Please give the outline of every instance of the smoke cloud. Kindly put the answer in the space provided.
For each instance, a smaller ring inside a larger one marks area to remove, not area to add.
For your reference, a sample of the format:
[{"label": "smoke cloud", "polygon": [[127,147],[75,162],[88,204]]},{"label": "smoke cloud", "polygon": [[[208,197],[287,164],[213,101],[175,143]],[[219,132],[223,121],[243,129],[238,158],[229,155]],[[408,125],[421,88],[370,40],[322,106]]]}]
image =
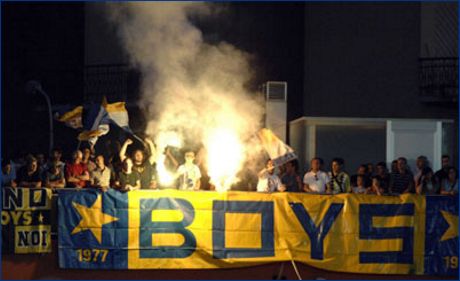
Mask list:
[{"label": "smoke cloud", "polygon": [[161,152],[168,145],[181,145],[185,142],[203,146],[207,155],[205,161],[212,183],[220,190],[227,190],[231,184],[237,182],[236,175],[255,149],[248,149],[248,142],[260,126],[263,110],[254,93],[249,93],[246,87],[253,77],[250,62],[250,55],[225,42],[211,44],[204,41],[202,32],[190,21],[190,17],[209,16],[216,12],[216,4],[181,2],[132,2],[128,3],[107,3],[110,18],[117,26],[124,46],[133,65],[142,71],[142,97],[139,103],[146,113],[148,122],[145,134],[154,136],[157,147]]}]

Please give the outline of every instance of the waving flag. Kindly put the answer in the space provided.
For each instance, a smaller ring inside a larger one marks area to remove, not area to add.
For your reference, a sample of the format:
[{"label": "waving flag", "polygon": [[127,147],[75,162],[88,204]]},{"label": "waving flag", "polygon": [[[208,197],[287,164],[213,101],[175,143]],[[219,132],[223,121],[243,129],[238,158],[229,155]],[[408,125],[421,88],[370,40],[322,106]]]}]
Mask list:
[{"label": "waving flag", "polygon": [[108,116],[107,112],[104,107],[98,104],[90,104],[84,108],[83,115],[83,125],[84,131],[77,136],[80,141],[88,141],[91,145],[95,144],[99,136],[106,135],[109,131],[109,124],[110,120]]},{"label": "waving flag", "polygon": [[102,103],[102,107],[104,108],[108,115],[108,117],[112,122],[126,131],[132,134],[132,131],[129,126],[129,118],[128,113],[125,106],[125,102],[122,102],[108,103],[106,97],[104,96]]},{"label": "waving flag", "polygon": [[257,133],[262,145],[269,155],[273,162],[275,166],[279,166],[284,164],[294,159],[298,159],[292,148],[279,139],[271,130],[264,128]]},{"label": "waving flag", "polygon": [[69,127],[76,129],[81,128],[83,127],[82,120],[83,110],[83,106],[78,106],[70,110],[66,110],[63,112],[57,112],[54,118],[58,121],[63,122]]}]

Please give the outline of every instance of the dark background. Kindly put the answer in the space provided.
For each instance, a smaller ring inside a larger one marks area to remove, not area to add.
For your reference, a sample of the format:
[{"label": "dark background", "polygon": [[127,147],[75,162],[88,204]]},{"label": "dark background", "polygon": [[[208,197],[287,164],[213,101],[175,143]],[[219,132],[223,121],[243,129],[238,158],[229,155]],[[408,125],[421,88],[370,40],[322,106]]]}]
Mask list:
[{"label": "dark background", "polygon": [[[303,116],[329,117],[453,119],[458,129],[458,89],[453,98],[446,101],[436,96],[422,97],[421,80],[424,41],[429,36],[422,27],[427,21],[421,10],[421,2],[378,3],[354,2],[350,3],[284,2],[250,3],[234,2],[221,4],[227,8],[226,13],[196,22],[207,41],[226,41],[254,55],[253,66],[257,75],[250,88],[258,89],[265,81],[286,81],[288,85],[288,122]],[[89,100],[100,99],[104,93],[98,92],[88,95],[88,73],[102,65],[113,67],[127,62],[113,27],[108,25],[96,3],[66,2],[21,3],[2,2],[2,149],[4,156],[13,156],[23,152],[46,152],[48,147],[48,120],[45,101],[42,96],[32,96],[25,93],[24,88],[26,82],[31,79],[40,80],[54,107],[66,104],[78,105]],[[139,80],[134,70],[124,65],[130,74],[126,99],[132,127],[137,132],[142,132],[145,120],[137,104]],[[77,131],[66,127],[61,123],[55,122],[55,145],[69,152],[77,147]],[[448,28],[439,28],[443,33],[438,41],[457,50],[458,17],[454,8],[448,22]],[[111,132],[102,138],[125,139],[124,133],[112,127]],[[453,73],[458,87],[458,71],[458,54],[454,51],[456,66],[446,73]],[[428,81],[430,87],[446,87],[437,81]],[[438,54],[431,54],[437,60]]]}]

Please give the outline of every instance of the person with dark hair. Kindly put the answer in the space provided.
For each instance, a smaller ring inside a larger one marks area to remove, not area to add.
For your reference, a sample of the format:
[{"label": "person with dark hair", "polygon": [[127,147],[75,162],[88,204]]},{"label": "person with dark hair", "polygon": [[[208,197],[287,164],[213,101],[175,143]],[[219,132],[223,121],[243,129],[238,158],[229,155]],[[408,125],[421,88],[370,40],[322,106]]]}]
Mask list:
[{"label": "person with dark hair", "polygon": [[122,171],[120,171],[118,175],[118,179],[116,182],[116,186],[119,190],[124,192],[126,191],[130,191],[137,190],[141,188],[141,183],[139,174],[133,171],[133,161],[129,158],[127,157],[123,159],[122,166]]},{"label": "person with dark hair", "polygon": [[356,175],[355,181],[353,182],[352,193],[357,194],[365,194],[367,189],[366,188],[364,183],[365,181],[365,177],[362,175]]},{"label": "person with dark hair", "polygon": [[310,164],[310,171],[305,174],[303,179],[304,187],[303,186],[304,191],[308,193],[323,194],[330,193],[330,179],[326,172],[322,171],[321,168],[323,162],[321,158],[316,157],[311,160]]},{"label": "person with dark hair", "polygon": [[396,159],[397,160],[393,160],[391,164],[391,168],[390,175],[393,174],[399,173],[398,172],[398,160]]},{"label": "person with dark hair", "polygon": [[417,157],[416,162],[416,170],[414,174],[414,182],[417,183],[421,177],[422,176],[422,172],[427,166],[428,168],[428,160],[426,156],[420,155],[422,156]]},{"label": "person with dark hair", "polygon": [[449,155],[442,155],[441,161],[442,165],[442,168],[435,173],[435,177],[437,181],[437,182],[442,183],[447,177],[448,179],[448,170],[451,166],[450,165],[450,159]]},{"label": "person with dark hair", "polygon": [[389,188],[390,176],[388,172],[387,167],[385,162],[378,162],[376,166],[376,176],[379,176],[381,181],[381,186],[383,190],[383,193],[388,194],[389,192]]},{"label": "person with dark hair", "polygon": [[368,163],[366,164],[365,164],[367,168],[367,174],[369,178],[372,178],[374,175],[375,171],[373,163]]},{"label": "person with dark hair", "polygon": [[66,169],[65,173],[67,185],[73,188],[82,188],[86,187],[89,180],[89,173],[86,165],[82,161],[83,155],[80,150],[76,150],[72,155],[72,161],[66,164]]},{"label": "person with dark hair", "polygon": [[389,189],[392,194],[414,193],[415,191],[413,176],[409,171],[407,165],[407,159],[403,157],[399,157],[397,161],[398,161],[398,172],[392,175],[390,179],[390,185]]},{"label": "person with dark hair", "polygon": [[[144,151],[140,149],[136,149],[132,154],[133,167],[133,171],[139,174],[141,181],[141,189],[156,189],[157,185],[155,169],[155,159],[156,151],[155,147],[153,143],[149,138],[144,138],[145,142],[150,150],[150,154],[148,157]],[[127,147],[133,143],[132,139],[127,139],[122,146],[119,155],[121,161],[127,158],[126,153]]]},{"label": "person with dark hair", "polygon": [[367,164],[361,164],[358,168],[357,173],[351,177],[351,182],[356,183],[357,179],[358,174],[359,175],[363,176],[364,181],[364,185],[366,188],[370,186],[371,184],[371,180],[368,173],[368,168]]},{"label": "person with dark hair", "polygon": [[282,183],[280,179],[276,174],[275,171],[275,167],[273,161],[270,159],[268,159],[265,168],[261,170],[258,174],[258,178],[257,189],[258,192],[268,192],[285,191],[285,187]]},{"label": "person with dark hair", "polygon": [[47,170],[45,156],[43,153],[37,153],[35,156],[35,157],[37,160],[38,170],[39,174],[42,179],[45,177],[45,174]]},{"label": "person with dark hair", "polygon": [[373,177],[372,178],[372,183],[370,187],[366,189],[366,194],[372,195],[376,195],[381,196],[383,193],[383,191],[381,179],[379,176],[375,176]]},{"label": "person with dark hair", "polygon": [[440,193],[443,195],[457,195],[458,193],[458,173],[457,169],[453,167],[450,167],[446,170],[448,170],[448,174],[447,178],[442,181]]},{"label": "person with dark hair", "polygon": [[332,194],[345,193],[351,193],[350,178],[348,174],[343,171],[344,160],[341,158],[334,158],[332,161],[331,166],[331,170],[328,175],[331,181],[330,184],[332,192]]},{"label": "person with dark hair", "polygon": [[424,167],[420,176],[415,183],[416,185],[416,193],[420,195],[422,194],[426,195],[430,195],[439,194],[439,187],[438,183],[437,183],[432,170],[430,167]]},{"label": "person with dark hair", "polygon": [[34,188],[40,188],[42,185],[42,180],[39,173],[38,168],[38,163],[36,158],[31,155],[29,155],[26,159],[26,165],[19,170],[18,173],[17,177],[18,185],[19,187]]},{"label": "person with dark hair", "polygon": [[94,149],[93,147],[89,148],[87,147],[82,150],[83,157],[82,155],[82,160],[81,162],[87,166],[88,172],[92,172],[96,167],[96,165],[94,161],[93,162],[94,153]]},{"label": "person with dark hair", "polygon": [[281,183],[286,187],[286,191],[291,192],[301,192],[302,190],[302,181],[299,175],[298,174],[298,161],[296,160],[291,160],[284,165],[285,167],[285,172],[283,176],[281,176]]},{"label": "person with dark hair", "polygon": [[2,159],[2,187],[15,187],[17,186],[16,181],[16,174],[15,169],[9,159]]},{"label": "person with dark hair", "polygon": [[57,188],[64,188],[66,183],[65,181],[64,172],[65,171],[61,170],[61,165],[59,165],[57,161],[56,161],[51,164],[49,169],[44,173],[44,178],[45,186],[48,188],[56,189]]},{"label": "person with dark hair", "polygon": [[65,163],[61,161],[62,156],[62,152],[60,149],[56,148],[55,147],[52,151],[52,152],[48,161],[44,166],[46,171],[48,171],[51,167],[53,165],[57,165],[61,171],[64,171],[65,169]]}]

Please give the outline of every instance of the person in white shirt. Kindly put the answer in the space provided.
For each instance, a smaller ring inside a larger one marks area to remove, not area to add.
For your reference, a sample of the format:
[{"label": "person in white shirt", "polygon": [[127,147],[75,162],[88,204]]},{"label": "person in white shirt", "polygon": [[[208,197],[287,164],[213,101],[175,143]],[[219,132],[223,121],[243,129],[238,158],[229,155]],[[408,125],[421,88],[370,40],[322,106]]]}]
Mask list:
[{"label": "person in white shirt", "polygon": [[96,168],[92,171],[90,173],[90,182],[92,187],[96,188],[100,188],[104,192],[108,191],[108,190],[110,186],[111,170],[105,164],[105,160],[103,156],[99,154],[96,158]]},{"label": "person in white shirt", "polygon": [[259,172],[258,177],[257,191],[260,192],[268,192],[285,191],[285,187],[281,182],[280,178],[275,174],[275,167],[272,160],[270,159],[266,162],[266,167]]},{"label": "person in white shirt", "polygon": [[320,170],[322,163],[322,159],[318,158],[313,158],[311,161],[311,170],[305,174],[303,179],[304,187],[303,186],[304,191],[308,193],[319,194],[323,194],[330,193],[330,186],[329,188],[330,178],[326,172]]},{"label": "person in white shirt", "polygon": [[195,159],[195,153],[192,151],[187,151],[185,154],[185,163],[179,166],[176,173],[176,176],[179,180],[179,184],[178,189],[183,190],[199,190],[201,185],[201,173],[199,167],[193,163]]}]

